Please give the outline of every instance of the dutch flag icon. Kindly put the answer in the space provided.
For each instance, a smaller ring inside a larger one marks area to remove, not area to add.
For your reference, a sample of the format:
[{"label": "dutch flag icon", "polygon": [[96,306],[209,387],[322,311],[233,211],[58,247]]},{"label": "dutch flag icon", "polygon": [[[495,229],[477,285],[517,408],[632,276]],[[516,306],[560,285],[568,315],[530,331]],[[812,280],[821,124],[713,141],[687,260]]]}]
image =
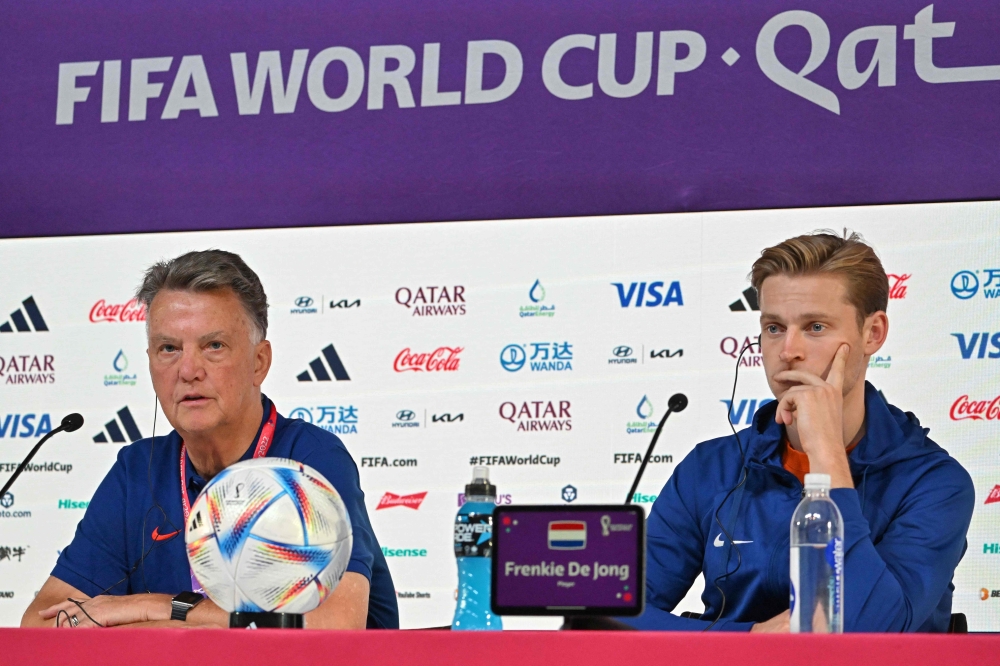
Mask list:
[{"label": "dutch flag icon", "polygon": [[548,525],[548,548],[555,550],[581,550],[586,548],[586,523],[582,521],[551,521]]}]

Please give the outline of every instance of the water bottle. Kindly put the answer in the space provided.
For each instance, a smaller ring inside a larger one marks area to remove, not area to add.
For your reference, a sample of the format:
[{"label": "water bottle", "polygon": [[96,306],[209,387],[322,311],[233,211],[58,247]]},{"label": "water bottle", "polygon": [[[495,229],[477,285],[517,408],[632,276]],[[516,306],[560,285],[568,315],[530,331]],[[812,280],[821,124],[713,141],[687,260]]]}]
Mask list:
[{"label": "water bottle", "polygon": [[496,498],[496,487],[489,482],[489,471],[487,467],[474,467],[472,484],[466,485],[464,502],[456,516],[454,530],[454,546],[458,569],[458,598],[452,625],[452,630],[502,630],[502,619],[493,613],[490,606],[491,594],[492,518]]},{"label": "water bottle", "polygon": [[831,481],[828,474],[806,474],[804,496],[795,511],[791,522],[790,585],[790,632],[795,633],[843,633],[843,608],[844,532],[842,514],[829,496]]}]

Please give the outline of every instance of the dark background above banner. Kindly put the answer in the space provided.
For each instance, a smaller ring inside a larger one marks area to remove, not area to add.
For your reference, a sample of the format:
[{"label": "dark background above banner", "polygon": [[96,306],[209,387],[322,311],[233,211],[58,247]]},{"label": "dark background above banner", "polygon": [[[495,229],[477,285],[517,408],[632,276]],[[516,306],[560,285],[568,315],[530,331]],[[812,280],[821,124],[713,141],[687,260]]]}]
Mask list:
[{"label": "dark background above banner", "polygon": [[875,3],[858,1],[656,2],[399,2],[157,2],[25,3],[3,0],[0,34],[0,237],[201,229],[511,218],[999,198],[1000,5],[972,1]]}]

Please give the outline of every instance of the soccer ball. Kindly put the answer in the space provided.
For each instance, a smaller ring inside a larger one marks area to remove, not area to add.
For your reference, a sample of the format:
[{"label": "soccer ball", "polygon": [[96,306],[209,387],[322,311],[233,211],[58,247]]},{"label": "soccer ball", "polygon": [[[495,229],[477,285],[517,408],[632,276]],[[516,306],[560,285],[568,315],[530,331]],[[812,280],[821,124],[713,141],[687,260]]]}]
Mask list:
[{"label": "soccer ball", "polygon": [[336,489],[314,469],[289,459],[260,458],[237,463],[223,470],[206,485],[192,507],[186,526],[185,538],[191,570],[209,597],[225,611],[303,613],[314,609],[335,589],[346,569],[352,549],[352,529],[348,513]]}]

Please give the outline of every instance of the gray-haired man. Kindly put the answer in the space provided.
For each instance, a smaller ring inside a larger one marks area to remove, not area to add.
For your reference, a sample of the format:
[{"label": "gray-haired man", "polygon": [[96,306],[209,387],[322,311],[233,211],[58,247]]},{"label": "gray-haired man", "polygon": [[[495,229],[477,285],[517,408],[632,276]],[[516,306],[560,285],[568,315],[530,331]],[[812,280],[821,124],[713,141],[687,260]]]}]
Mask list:
[{"label": "gray-haired man", "polygon": [[267,299],[257,275],[234,253],[213,250],[189,253],[149,268],[136,297],[146,306],[149,366],[155,393],[174,431],[165,436],[141,440],[120,450],[118,459],[97,490],[71,544],[62,553],[52,573],[22,618],[22,626],[109,626],[135,624],[146,626],[228,626],[228,614],[209,600],[201,598],[188,563],[183,534],[186,512],[208,480],[230,465],[266,450],[266,455],[297,460],[318,470],[336,487],[349,511],[354,538],[350,563],[338,587],[305,619],[307,628],[398,628],[398,615],[392,579],[367,515],[356,465],[337,436],[302,421],[284,419],[260,389],[273,359],[267,336]]}]

